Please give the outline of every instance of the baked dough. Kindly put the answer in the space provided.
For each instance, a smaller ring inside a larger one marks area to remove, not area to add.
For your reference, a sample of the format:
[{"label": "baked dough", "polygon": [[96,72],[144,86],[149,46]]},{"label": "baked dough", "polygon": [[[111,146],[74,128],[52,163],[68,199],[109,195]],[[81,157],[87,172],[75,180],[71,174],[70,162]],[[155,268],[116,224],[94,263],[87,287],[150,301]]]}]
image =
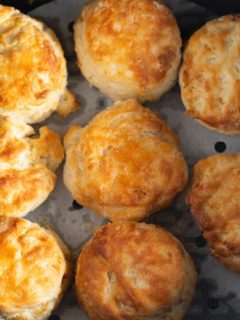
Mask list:
[{"label": "baked dough", "polygon": [[15,216],[23,216],[37,207],[44,201],[55,186],[56,177],[54,172],[62,161],[64,156],[64,152],[59,135],[58,135],[45,126],[39,129],[39,136],[34,135],[34,131],[32,127],[23,123],[5,118],[0,118],[0,215]]},{"label": "baked dough", "polygon": [[99,214],[112,220],[122,219],[139,220],[160,209],[170,204],[177,193],[183,189],[187,181],[188,172],[186,163],[179,149],[179,141],[176,135],[158,115],[140,105],[133,99],[116,104],[100,113],[84,128],[77,126],[72,127],[65,137],[64,141],[66,152],[66,161],[64,169],[64,182],[76,201]]},{"label": "baked dough", "polygon": [[0,216],[0,320],[42,320],[47,319],[51,312],[58,304],[68,286],[71,276],[71,264],[70,253],[67,248],[59,238],[53,233],[38,226],[26,220],[20,218],[6,217]]},{"label": "baked dough", "polygon": [[182,98],[188,115],[199,121],[209,128],[228,134],[240,134],[240,101],[239,97],[240,87],[240,58],[239,54],[240,50],[239,36],[240,32],[240,16],[236,15],[228,15],[223,17],[209,22],[191,36],[184,53],[184,59],[180,74],[180,82]]},{"label": "baked dough", "polygon": [[89,82],[95,86],[115,100],[125,100],[131,98],[135,98],[141,102],[157,100],[175,84],[176,79],[181,56],[181,41],[179,29],[172,13],[162,0],[92,0],[85,5],[81,13],[74,26],[74,31],[75,47],[78,59],[80,69]]},{"label": "baked dough", "polygon": [[180,242],[164,229],[142,223],[118,221],[99,228],[92,239],[84,247],[78,259],[75,284],[78,301],[92,320],[102,320],[111,319],[118,320],[127,319],[136,320],[140,319],[165,320],[182,320],[191,301],[195,290],[196,274],[192,260]]},{"label": "baked dough", "polygon": [[240,272],[240,236],[239,232],[240,228],[240,154],[225,154],[223,155],[216,155],[200,161],[194,166],[192,186],[189,191],[187,200],[190,206],[193,215],[203,232],[204,236],[207,240],[212,254],[216,259],[226,267],[234,271]]},{"label": "baked dough", "polygon": [[[58,107],[61,97],[65,95],[67,80],[67,76],[66,63],[62,49],[58,40],[54,33],[44,24],[19,12],[19,11],[13,8],[0,5],[0,116],[11,116],[27,123],[34,123],[42,121],[50,115]],[[76,103],[74,99],[69,106],[70,109],[76,107]]]}]

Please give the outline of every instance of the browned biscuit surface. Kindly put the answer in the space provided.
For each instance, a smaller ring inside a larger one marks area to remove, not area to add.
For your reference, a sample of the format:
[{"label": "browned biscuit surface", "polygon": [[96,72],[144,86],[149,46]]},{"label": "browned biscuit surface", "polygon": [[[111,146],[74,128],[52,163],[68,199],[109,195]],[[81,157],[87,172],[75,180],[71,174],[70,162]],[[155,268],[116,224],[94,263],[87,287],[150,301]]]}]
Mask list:
[{"label": "browned biscuit surface", "polygon": [[240,50],[239,38],[240,30],[240,17],[236,15],[229,15],[209,22],[200,29],[194,33],[188,42],[184,54],[183,64],[180,73],[180,81],[182,98],[188,114],[208,127],[228,134],[240,134],[240,111],[239,96],[240,62],[240,58],[239,54]]},{"label": "browned biscuit surface", "polygon": [[0,109],[0,115],[14,117],[25,122],[30,123],[40,122],[50,115],[58,106],[60,100],[65,91],[67,76],[66,63],[60,43],[53,32],[42,23],[21,13],[13,8],[0,5],[0,10]]},{"label": "browned biscuit surface", "polygon": [[40,127],[39,136],[34,136],[34,132],[33,128],[25,124],[1,117],[0,122],[0,215],[18,216],[22,216],[33,210],[43,202],[54,188],[56,179],[54,172],[62,161],[64,156],[64,153],[60,137],[55,133],[46,127]]},{"label": "browned biscuit surface", "polygon": [[179,30],[175,19],[172,13],[163,1],[155,0],[93,0],[85,5],[74,27],[75,46],[81,70],[90,83],[94,85],[110,96],[115,100],[125,100],[130,98],[134,98],[140,101],[151,100],[156,100],[174,85],[176,78],[181,56],[180,50],[181,44],[181,40]]},{"label": "browned biscuit surface", "polygon": [[112,220],[122,219],[139,220],[171,203],[176,194],[184,188],[188,175],[187,165],[179,149],[179,142],[176,135],[158,115],[143,107],[133,100],[129,100],[122,103],[118,103],[98,114],[84,129],[77,126],[71,128],[65,137],[66,159],[64,171],[64,182],[76,200],[83,205]]},{"label": "browned biscuit surface", "polygon": [[240,155],[236,154],[227,154],[223,155],[216,155],[200,161],[194,167],[192,185],[188,193],[187,200],[191,208],[191,212],[202,230],[209,244],[213,256],[226,267],[235,271],[240,272],[240,235],[239,237],[240,224]]},{"label": "browned biscuit surface", "polygon": [[69,282],[70,272],[69,254],[68,250],[58,237],[56,240],[54,234],[24,219],[7,217],[0,216],[0,318],[6,320],[30,320],[34,319],[39,320],[46,319],[56,305],[66,289],[66,281]]},{"label": "browned biscuit surface", "polygon": [[92,239],[84,247],[78,259],[75,283],[78,300],[89,316],[93,320],[147,319],[182,320],[185,313],[190,303],[195,289],[196,273],[191,259],[179,241],[163,229],[141,223],[119,221],[99,228]]}]

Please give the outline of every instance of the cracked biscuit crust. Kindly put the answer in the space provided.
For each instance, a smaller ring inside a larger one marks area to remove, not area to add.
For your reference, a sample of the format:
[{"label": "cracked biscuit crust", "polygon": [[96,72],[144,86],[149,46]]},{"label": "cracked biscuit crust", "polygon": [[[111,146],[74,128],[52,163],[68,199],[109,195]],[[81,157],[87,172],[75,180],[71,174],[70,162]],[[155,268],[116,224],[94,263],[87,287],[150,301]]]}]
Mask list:
[{"label": "cracked biscuit crust", "polygon": [[79,67],[89,82],[111,97],[115,100],[125,100],[130,98],[134,98],[141,102],[148,100],[156,100],[172,87],[175,83],[181,56],[181,39],[179,30],[175,19],[172,13],[163,1],[155,0],[93,0],[84,7],[74,26],[75,49],[78,57]]},{"label": "cracked biscuit crust", "polygon": [[184,51],[183,62],[180,72],[180,82],[182,99],[186,108],[186,113],[209,128],[228,134],[240,134],[240,105],[239,101],[240,83],[240,60],[239,56],[240,46],[239,42],[240,26],[240,15],[228,15],[221,18],[210,21],[192,35]]},{"label": "cracked biscuit crust", "polygon": [[116,320],[125,319],[149,319],[182,320],[194,294],[196,278],[196,273],[192,260],[179,241],[163,229],[141,223],[118,221],[99,228],[92,239],[84,247],[78,259],[75,286],[76,291],[79,302],[92,320],[112,319]]},{"label": "cracked biscuit crust", "polygon": [[71,275],[70,254],[67,248],[55,234],[28,221],[20,218],[5,217],[1,216],[0,219],[0,320],[30,320],[34,319],[39,320],[47,319],[49,315],[59,302],[68,285]]},{"label": "cracked biscuit crust", "polygon": [[0,109],[0,116],[10,116],[27,123],[34,123],[42,121],[50,115],[53,111],[57,109],[59,102],[65,91],[66,87],[67,76],[66,63],[62,49],[58,40],[53,32],[42,23],[21,13],[13,8],[0,5],[0,10]]},{"label": "cracked biscuit crust", "polygon": [[122,103],[118,103],[95,116],[89,124],[83,128],[76,126],[72,127],[65,137],[64,141],[66,152],[66,161],[64,171],[64,182],[76,201],[103,216],[107,217],[111,220],[123,219],[138,220],[142,219],[151,213],[155,212],[171,203],[176,194],[182,190],[187,182],[188,172],[186,163],[179,149],[179,142],[176,135],[158,115],[140,105],[134,100],[129,100]]},{"label": "cracked biscuit crust", "polygon": [[62,146],[60,137],[46,126],[39,129],[39,136],[35,135],[33,128],[23,123],[10,119],[1,118],[0,121],[0,215],[15,216],[23,216],[37,207],[46,200],[49,194],[54,188],[56,180],[56,176],[54,172],[63,160],[64,155],[64,151]]},{"label": "cracked biscuit crust", "polygon": [[192,185],[188,193],[187,201],[190,206],[193,215],[202,230],[211,250],[212,255],[221,263],[226,267],[234,271],[240,272],[240,238],[239,234],[240,226],[240,203],[239,199],[240,195],[240,154],[227,154],[225,155],[216,155],[200,161],[194,166]]}]

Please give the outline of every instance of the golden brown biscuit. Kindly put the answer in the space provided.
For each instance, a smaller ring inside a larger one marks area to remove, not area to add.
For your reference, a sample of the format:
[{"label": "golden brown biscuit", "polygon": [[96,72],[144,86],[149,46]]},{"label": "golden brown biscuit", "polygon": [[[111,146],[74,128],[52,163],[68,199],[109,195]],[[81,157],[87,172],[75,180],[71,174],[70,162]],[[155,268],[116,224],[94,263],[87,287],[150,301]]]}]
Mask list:
[{"label": "golden brown biscuit", "polygon": [[235,271],[240,272],[240,236],[239,232],[240,228],[240,154],[225,154],[212,156],[204,160],[200,160],[194,167],[192,185],[188,193],[187,201],[191,208],[191,212],[202,230],[211,250],[212,255],[221,263],[226,267]]},{"label": "golden brown biscuit", "polygon": [[158,0],[93,0],[85,5],[81,13],[74,26],[75,47],[81,71],[88,81],[115,100],[125,100],[131,98],[135,98],[141,102],[157,100],[175,84],[176,79],[181,56],[181,40],[179,30],[175,19],[169,8],[165,5],[164,1]]},{"label": "golden brown biscuit", "polygon": [[56,177],[53,171],[55,171],[63,159],[64,153],[60,137],[46,126],[41,128],[39,132],[39,137],[36,136],[30,137],[35,134],[33,128],[25,124],[5,118],[0,118],[0,215],[15,216],[22,216],[33,210],[41,204],[48,196],[55,186]]},{"label": "golden brown biscuit", "polygon": [[179,149],[179,142],[176,135],[158,115],[140,105],[133,99],[116,104],[100,113],[84,128],[77,126],[71,128],[67,134],[64,141],[66,152],[66,161],[64,171],[64,182],[76,201],[103,216],[107,217],[111,220],[124,219],[139,220],[160,209],[170,204],[176,194],[184,188],[188,175],[187,165]]},{"label": "golden brown biscuit", "polygon": [[223,17],[209,22],[191,36],[184,53],[184,59],[180,74],[180,82],[182,98],[188,115],[189,115],[211,129],[213,129],[228,134],[240,134],[240,101],[239,97],[240,87],[240,54],[239,56],[240,48],[239,38],[240,26],[240,16],[236,15],[228,15]]},{"label": "golden brown biscuit", "polygon": [[[58,107],[61,97],[65,94],[67,81],[67,76],[66,63],[62,49],[58,40],[53,32],[42,23],[21,13],[17,10],[13,8],[0,5],[0,104],[0,116],[11,116],[28,123],[34,123],[42,121],[50,115]],[[74,105],[74,101],[70,102]],[[68,107],[71,108],[71,103]]]},{"label": "golden brown biscuit", "polygon": [[192,260],[180,242],[164,229],[141,223],[119,221],[99,228],[92,239],[84,247],[78,259],[75,283],[76,291],[79,302],[91,319],[100,320],[112,319],[117,320],[153,319],[164,320],[182,320],[191,301],[195,290],[196,274]]},{"label": "golden brown biscuit", "polygon": [[56,235],[24,219],[0,216],[0,318],[3,320],[42,320],[47,319],[50,314],[60,301],[70,281],[71,273],[70,253],[67,248],[60,239]]}]

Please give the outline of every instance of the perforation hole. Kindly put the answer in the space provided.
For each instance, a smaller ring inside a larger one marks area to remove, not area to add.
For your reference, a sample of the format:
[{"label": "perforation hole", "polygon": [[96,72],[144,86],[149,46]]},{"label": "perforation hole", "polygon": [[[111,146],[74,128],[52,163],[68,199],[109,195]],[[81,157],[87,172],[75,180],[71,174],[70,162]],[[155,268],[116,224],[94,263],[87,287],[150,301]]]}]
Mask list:
[{"label": "perforation hole", "polygon": [[219,153],[223,153],[226,149],[227,147],[225,142],[220,141],[216,143],[215,146],[215,150]]},{"label": "perforation hole", "polygon": [[195,238],[195,243],[197,247],[205,247],[207,243],[206,239],[201,235]]},{"label": "perforation hole", "polygon": [[50,320],[60,320],[60,316],[56,315],[52,315],[47,319]]},{"label": "perforation hole", "polygon": [[106,107],[107,103],[106,99],[104,97],[100,97],[97,102],[99,108],[101,109]]},{"label": "perforation hole", "polygon": [[79,204],[76,200],[73,200],[72,204],[72,208],[75,210],[78,210],[83,208],[83,206]]},{"label": "perforation hole", "polygon": [[70,23],[69,22],[68,28],[69,32],[73,33],[73,29],[74,21]]},{"label": "perforation hole", "polygon": [[207,304],[208,308],[212,310],[216,310],[219,306],[219,300],[215,298],[209,298],[207,302]]}]

